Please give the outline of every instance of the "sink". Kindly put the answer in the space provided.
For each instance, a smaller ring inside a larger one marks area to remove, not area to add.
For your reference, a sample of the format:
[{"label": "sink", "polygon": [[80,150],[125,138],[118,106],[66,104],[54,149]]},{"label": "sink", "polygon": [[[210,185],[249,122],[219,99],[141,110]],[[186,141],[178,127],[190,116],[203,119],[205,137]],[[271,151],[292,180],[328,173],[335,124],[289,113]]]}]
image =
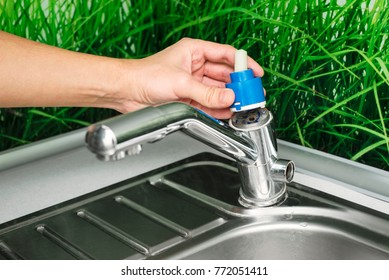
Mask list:
[{"label": "sink", "polygon": [[[264,208],[243,208],[238,202],[240,182],[235,163],[225,157],[209,153],[201,153],[74,198],[4,223],[0,225],[0,259],[389,259],[389,203],[384,200],[356,192],[343,186],[297,170],[295,182],[288,185],[288,197],[277,206]],[[320,187],[329,183],[337,192],[326,192]]]},{"label": "sink", "polygon": [[389,259],[388,250],[388,246],[385,250],[380,249],[380,245],[373,242],[366,236],[362,237],[354,233],[354,229],[339,226],[335,227],[331,225],[330,220],[325,223],[304,223],[287,222],[262,225],[259,223],[253,223],[239,227],[206,242],[200,246],[204,249],[197,250],[192,248],[181,255],[176,255],[175,258],[196,259],[309,259]]},{"label": "sink", "polygon": [[[238,259],[275,259],[290,260],[295,259],[299,260],[348,259],[389,259],[388,235],[357,225],[358,221],[352,218],[359,214],[343,215],[337,210],[328,211],[321,209],[306,208],[295,211],[289,209],[290,215],[286,212],[274,213],[268,220],[254,219],[250,221],[232,221],[200,237],[189,246],[178,246],[173,250],[158,257],[173,259]],[[378,219],[374,222],[380,223],[384,222]]]}]

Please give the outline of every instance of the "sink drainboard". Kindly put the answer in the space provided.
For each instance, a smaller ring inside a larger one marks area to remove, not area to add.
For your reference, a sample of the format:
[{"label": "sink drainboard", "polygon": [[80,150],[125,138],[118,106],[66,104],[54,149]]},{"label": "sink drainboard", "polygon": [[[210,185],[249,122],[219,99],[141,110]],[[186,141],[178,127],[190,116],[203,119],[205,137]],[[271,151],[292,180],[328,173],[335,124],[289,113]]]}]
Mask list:
[{"label": "sink drainboard", "polygon": [[0,226],[0,259],[141,259],[156,255],[175,245],[186,241],[202,233],[225,223],[225,219],[212,209],[197,202],[183,193],[169,187],[161,182],[163,175],[152,173],[153,183],[147,175],[117,184],[84,196],[7,223]]}]

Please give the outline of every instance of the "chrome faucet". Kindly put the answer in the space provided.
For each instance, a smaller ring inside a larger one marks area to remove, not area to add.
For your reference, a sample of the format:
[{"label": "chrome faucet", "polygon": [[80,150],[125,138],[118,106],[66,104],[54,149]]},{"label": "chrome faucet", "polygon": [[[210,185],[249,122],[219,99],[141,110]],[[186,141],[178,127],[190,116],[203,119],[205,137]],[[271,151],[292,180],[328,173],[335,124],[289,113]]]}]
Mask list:
[{"label": "chrome faucet", "polygon": [[262,207],[274,205],[281,203],[287,197],[286,184],[292,181],[295,167],[293,161],[277,159],[277,146],[272,126],[273,115],[267,108],[259,108],[248,111],[234,113],[228,124],[213,118],[198,110],[182,103],[172,103],[155,107],[150,107],[124,115],[113,118],[102,123],[95,124],[89,127],[86,136],[87,147],[102,160],[107,161],[120,159],[128,155],[140,153],[142,149],[142,143],[152,143],[162,139],[167,135],[179,130],[221,152],[235,159],[237,163],[242,185],[241,185],[239,202],[246,207]]}]

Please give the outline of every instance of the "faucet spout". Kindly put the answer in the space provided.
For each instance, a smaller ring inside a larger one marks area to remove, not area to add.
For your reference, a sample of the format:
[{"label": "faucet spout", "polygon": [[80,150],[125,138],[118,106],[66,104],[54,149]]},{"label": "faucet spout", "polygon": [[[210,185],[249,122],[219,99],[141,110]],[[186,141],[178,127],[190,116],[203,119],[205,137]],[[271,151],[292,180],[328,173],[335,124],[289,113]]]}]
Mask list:
[{"label": "faucet spout", "polygon": [[[277,158],[275,140],[273,135],[261,130],[263,125],[254,129],[249,124],[249,128],[238,128],[242,125],[240,113],[236,113],[230,121],[230,126],[205,114],[200,111],[182,103],[170,103],[156,107],[150,107],[124,115],[110,119],[104,122],[95,124],[89,127],[86,136],[87,147],[101,160],[107,161],[120,159],[126,156],[141,152],[141,144],[146,143],[151,143],[161,140],[167,135],[179,130],[236,160],[238,164],[238,168],[242,181],[241,195],[240,200],[241,204],[248,207],[267,206],[278,203],[281,199],[273,197],[285,197],[286,193],[285,182],[289,182],[293,178],[294,166],[293,162],[286,164]],[[271,118],[271,113],[266,109],[258,109],[261,113],[268,112]],[[238,115],[241,122],[236,122]],[[268,126],[267,119],[264,128]],[[284,187],[278,188],[282,183]],[[265,120],[262,116],[261,121]]]},{"label": "faucet spout", "polygon": [[239,162],[250,164],[254,163],[257,158],[256,146],[249,137],[232,129],[227,125],[220,121],[211,117],[200,111],[192,107],[182,103],[170,103],[156,107],[150,107],[124,115],[113,118],[101,123],[94,124],[89,127],[86,136],[86,142],[89,150],[96,154],[99,159],[107,161],[120,159],[124,156],[131,153],[135,147],[145,143],[152,143],[160,140],[169,134],[179,130],[225,154],[235,159]]}]

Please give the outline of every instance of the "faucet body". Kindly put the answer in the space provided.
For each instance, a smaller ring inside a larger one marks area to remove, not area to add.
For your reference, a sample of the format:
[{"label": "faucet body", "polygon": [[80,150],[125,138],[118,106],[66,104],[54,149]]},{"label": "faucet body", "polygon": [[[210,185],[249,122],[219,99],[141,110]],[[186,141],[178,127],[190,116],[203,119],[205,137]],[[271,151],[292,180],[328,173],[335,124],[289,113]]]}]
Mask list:
[{"label": "faucet body", "polygon": [[291,182],[293,178],[295,166],[293,162],[288,160],[279,159],[277,152],[277,144],[273,126],[273,115],[267,108],[258,108],[251,110],[238,112],[234,114],[230,120],[230,125],[234,130],[239,131],[244,134],[252,140],[256,149],[256,159],[254,163],[249,164],[242,162],[238,162],[238,167],[242,185],[240,191],[240,203],[246,207],[267,206],[273,205],[283,201],[286,197],[286,183]]},{"label": "faucet body", "polygon": [[240,191],[240,203],[246,207],[271,206],[284,200],[286,196],[286,182],[292,181],[294,170],[294,162],[278,159],[276,142],[271,125],[273,118],[271,112],[264,108],[256,109],[246,112],[236,112],[230,122],[230,126],[205,114],[200,111],[182,103],[171,103],[155,107],[150,107],[134,112],[116,117],[89,127],[86,136],[86,142],[89,149],[101,160],[107,161],[120,159],[126,156],[141,152],[141,143],[152,143],[162,139],[167,135],[179,130],[221,152],[233,158],[237,161],[242,184]]}]

